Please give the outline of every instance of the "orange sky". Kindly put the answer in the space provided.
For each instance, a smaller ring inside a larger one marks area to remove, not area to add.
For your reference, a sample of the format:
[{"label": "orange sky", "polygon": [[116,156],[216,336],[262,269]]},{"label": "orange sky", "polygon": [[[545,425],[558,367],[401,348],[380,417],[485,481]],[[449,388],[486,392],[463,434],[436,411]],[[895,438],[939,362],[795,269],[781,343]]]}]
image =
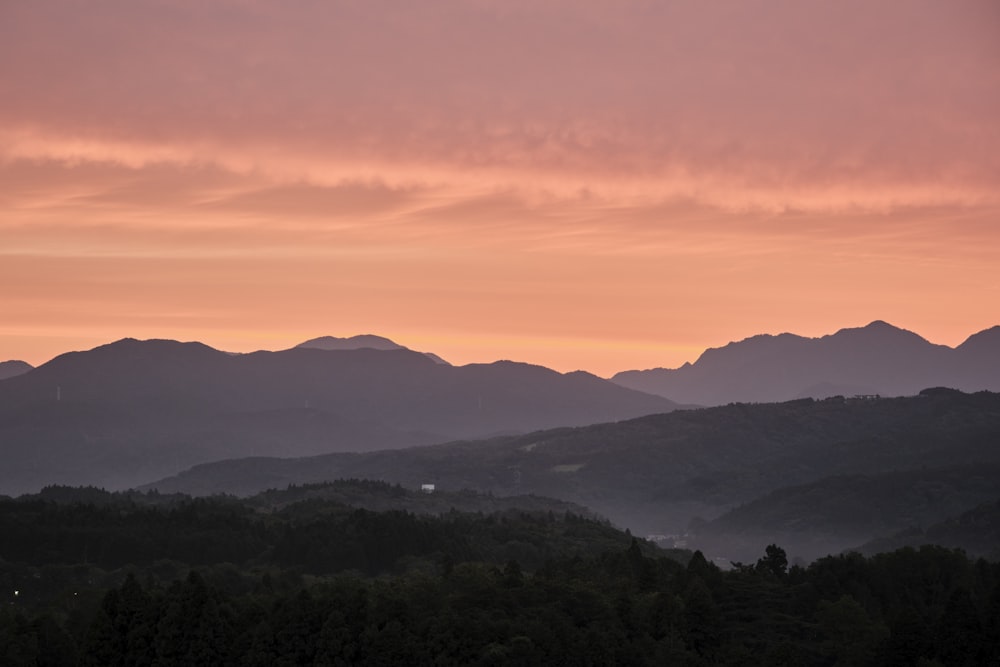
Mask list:
[{"label": "orange sky", "polygon": [[1000,7],[994,2],[741,1],[720,3],[586,0],[371,2],[229,0],[85,3],[54,1],[0,3],[0,358],[42,363],[57,354],[129,336],[199,340],[225,350],[281,349],[315,336],[376,333],[458,363],[508,358],[608,375],[623,369],[681,365],[708,347],[767,331],[817,336],[880,318],[949,346],[1000,321]]}]

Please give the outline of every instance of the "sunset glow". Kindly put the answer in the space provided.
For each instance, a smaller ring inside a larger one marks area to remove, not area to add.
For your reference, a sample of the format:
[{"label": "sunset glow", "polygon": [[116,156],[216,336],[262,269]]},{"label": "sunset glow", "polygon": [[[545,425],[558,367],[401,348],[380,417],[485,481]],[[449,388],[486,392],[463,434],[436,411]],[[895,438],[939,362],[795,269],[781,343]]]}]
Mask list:
[{"label": "sunset glow", "polygon": [[600,2],[258,2],[15,2],[0,4],[0,358],[42,363],[57,354],[126,337],[198,340],[224,350],[284,349],[314,336],[374,333],[461,364],[507,358],[606,376],[628,368],[673,367],[695,359],[703,349],[759,333],[823,334],[881,319],[949,346],[1000,321],[1000,5],[994,2]]}]

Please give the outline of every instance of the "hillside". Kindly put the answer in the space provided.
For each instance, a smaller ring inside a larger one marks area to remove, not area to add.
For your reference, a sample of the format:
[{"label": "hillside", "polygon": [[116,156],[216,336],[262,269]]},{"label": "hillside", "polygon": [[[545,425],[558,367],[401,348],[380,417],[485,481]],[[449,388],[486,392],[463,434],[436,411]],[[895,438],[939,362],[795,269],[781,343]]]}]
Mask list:
[{"label": "hillside", "polygon": [[15,494],[50,484],[93,484],[115,489],[138,485],[203,462],[250,455],[300,456],[331,452],[394,448],[628,418],[671,410],[675,406],[665,399],[629,390],[585,373],[560,374],[542,367],[509,362],[451,367],[405,349],[324,350],[303,348],[232,356],[199,343],[124,340],[87,351],[65,354],[28,373],[0,381],[0,442],[6,457],[0,472],[0,493]]},{"label": "hillside", "polygon": [[[940,545],[952,549],[961,549],[972,557],[981,557],[1000,562],[1000,499],[994,502],[984,503],[976,507],[924,528],[914,526],[890,536],[874,539],[856,548],[860,553],[867,554],[880,553],[908,547],[918,547],[928,544]],[[995,492],[994,497],[1000,494]]]},{"label": "hillside", "polygon": [[616,374],[611,380],[623,386],[667,397],[680,403],[720,405],[732,402],[774,402],[806,397],[823,398],[838,395],[878,394],[884,396],[913,395],[925,387],[944,386],[966,391],[1000,390],[1000,326],[976,333],[955,349],[930,343],[916,334],[876,320],[865,327],[844,329],[821,338],[808,338],[787,333],[776,335],[759,335],[718,348],[709,348],[694,362],[675,369],[632,370]]},{"label": "hillside", "polygon": [[578,502],[639,533],[684,534],[692,518],[712,519],[737,506],[784,487],[808,484],[836,475],[865,475],[951,466],[1000,463],[1000,394],[929,390],[916,397],[874,400],[802,400],[779,404],[735,405],[699,410],[685,410],[619,422],[399,451],[331,455],[301,459],[248,458],[199,466],[151,485],[163,492],[252,494],[269,487],[347,477],[380,479],[413,487],[432,482],[445,491],[469,488],[496,494],[533,493]]},{"label": "hillside", "polygon": [[760,551],[766,544],[776,542],[784,546],[789,553],[810,560],[842,549],[847,545],[863,544],[879,536],[894,534],[906,530],[908,535],[919,534],[926,542],[887,542],[884,551],[903,546],[930,543],[953,547],[964,546],[959,540],[939,541],[930,537],[938,530],[929,527],[1000,496],[1000,464],[993,463],[871,474],[859,474],[828,477],[809,484],[781,488],[736,508],[705,524],[697,526],[687,543],[714,553],[726,549],[734,558],[745,559]]}]

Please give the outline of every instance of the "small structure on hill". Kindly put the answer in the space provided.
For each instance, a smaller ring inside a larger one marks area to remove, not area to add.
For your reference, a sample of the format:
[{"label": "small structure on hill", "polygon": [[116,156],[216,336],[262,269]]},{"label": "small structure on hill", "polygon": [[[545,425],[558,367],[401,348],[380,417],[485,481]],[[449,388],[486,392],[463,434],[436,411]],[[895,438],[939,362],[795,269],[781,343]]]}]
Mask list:
[{"label": "small structure on hill", "polygon": [[435,484],[422,484],[420,490],[424,493],[433,493],[435,490]]}]

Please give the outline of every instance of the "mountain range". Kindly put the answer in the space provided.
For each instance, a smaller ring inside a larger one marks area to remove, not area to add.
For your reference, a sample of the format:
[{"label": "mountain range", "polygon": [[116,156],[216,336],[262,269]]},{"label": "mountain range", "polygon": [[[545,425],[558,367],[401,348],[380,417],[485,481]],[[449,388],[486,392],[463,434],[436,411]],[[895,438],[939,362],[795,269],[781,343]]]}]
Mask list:
[{"label": "mountain range", "polygon": [[[583,504],[634,530],[688,535],[711,548],[760,552],[762,539],[780,539],[807,556],[925,527],[995,498],[992,494],[1000,480],[1000,395],[986,391],[1000,388],[1000,326],[980,332],[952,350],[880,321],[815,339],[786,334],[758,336],[705,352],[696,362],[678,369],[619,373],[611,382],[583,372],[565,373],[511,361],[453,366],[431,353],[412,351],[382,336],[318,337],[287,350],[234,355],[197,343],[125,339],[84,352],[66,353],[35,369],[22,362],[0,363],[0,453],[0,495],[30,492],[52,484],[92,484],[116,490],[138,486],[190,493],[253,493],[269,488],[349,477],[379,479],[414,487],[429,482],[451,490],[469,488],[501,495],[537,493]],[[695,402],[720,407],[679,410]]]},{"label": "mountain range", "polygon": [[626,387],[666,397],[680,403],[710,406],[738,402],[775,402],[807,397],[822,398],[838,395],[851,396],[860,394],[890,396],[914,395],[926,387],[945,386],[969,392],[983,390],[1000,391],[1000,325],[972,335],[956,348],[933,344],[916,334],[876,320],[865,327],[842,329],[833,334],[817,338],[808,338],[788,333],[756,336],[718,348],[707,349],[694,363],[688,363],[679,368],[623,371],[613,376],[611,381]]},{"label": "mountain range", "polygon": [[300,456],[330,452],[396,448],[506,433],[520,433],[565,425],[582,425],[668,411],[677,407],[669,400],[631,390],[584,372],[561,374],[542,367],[506,361],[455,367],[406,349],[374,349],[361,340],[348,349],[317,349],[315,341],[285,351],[230,354],[199,343],[125,339],[87,351],[66,353],[31,371],[0,381],[0,448],[5,462],[0,468],[0,493],[18,494],[49,484],[93,484],[115,489],[139,485],[203,462],[250,455]]}]

